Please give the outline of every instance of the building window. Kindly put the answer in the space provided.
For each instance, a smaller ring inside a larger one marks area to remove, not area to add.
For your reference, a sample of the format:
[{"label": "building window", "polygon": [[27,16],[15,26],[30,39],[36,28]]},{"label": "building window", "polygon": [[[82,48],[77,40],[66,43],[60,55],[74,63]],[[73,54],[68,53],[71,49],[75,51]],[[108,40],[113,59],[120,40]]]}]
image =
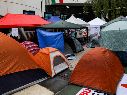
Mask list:
[{"label": "building window", "polygon": [[53,14],[48,12],[44,12],[44,17],[46,20],[50,19],[53,15]]},{"label": "building window", "polygon": [[63,14],[60,14],[60,18],[63,20],[66,20],[67,19],[67,15]]},{"label": "building window", "polygon": [[35,15],[35,11],[29,11],[23,10],[23,14]]}]

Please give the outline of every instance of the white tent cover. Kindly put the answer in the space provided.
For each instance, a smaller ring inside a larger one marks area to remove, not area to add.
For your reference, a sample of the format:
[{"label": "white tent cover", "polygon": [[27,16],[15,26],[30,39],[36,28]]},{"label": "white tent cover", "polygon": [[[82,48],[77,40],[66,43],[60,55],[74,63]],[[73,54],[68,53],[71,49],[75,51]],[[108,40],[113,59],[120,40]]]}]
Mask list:
[{"label": "white tent cover", "polygon": [[74,15],[72,15],[69,19],[65,20],[68,22],[81,25],[90,25],[88,23],[84,21],[79,18],[74,17]]},{"label": "white tent cover", "polygon": [[97,18],[94,19],[88,22],[89,25],[90,23],[89,30],[89,35],[94,34],[96,33],[98,37],[99,35],[100,37],[99,31],[100,33],[100,26],[106,23],[106,22],[97,17]]},{"label": "white tent cover", "polygon": [[97,18],[94,19],[88,22],[90,25],[91,26],[100,26],[106,23],[106,22],[101,19],[97,17]]}]

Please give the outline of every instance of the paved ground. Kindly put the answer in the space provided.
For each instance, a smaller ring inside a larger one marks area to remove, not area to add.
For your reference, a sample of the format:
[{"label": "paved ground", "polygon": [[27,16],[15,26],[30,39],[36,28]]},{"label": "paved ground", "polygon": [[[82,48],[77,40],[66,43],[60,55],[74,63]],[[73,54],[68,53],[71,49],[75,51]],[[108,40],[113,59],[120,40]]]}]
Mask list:
[{"label": "paved ground", "polygon": [[35,85],[30,87],[18,92],[12,95],[54,95],[54,93],[49,90],[48,89],[41,86],[37,84]]},{"label": "paved ground", "polygon": [[90,48],[88,48],[84,47],[84,51],[74,54],[76,55],[76,59],[75,60],[71,60],[69,61],[70,65],[70,70],[73,70],[78,62],[84,54],[90,50]]},{"label": "paved ground", "polygon": [[[76,94],[78,89],[78,91],[82,88],[78,86],[73,87],[74,85],[67,86],[68,84],[68,80],[67,78],[63,79],[64,78],[59,77],[59,74],[58,76],[52,79],[50,79],[46,81],[30,87],[23,90],[14,94],[15,95],[55,95],[53,94],[58,95],[63,95],[65,94],[57,93],[58,91],[59,93],[60,88],[64,93],[64,90],[68,91],[70,90],[65,90],[67,89],[71,89],[71,90],[73,94],[71,95],[73,95],[75,92]],[[76,54],[74,55],[76,55],[76,59],[74,60],[70,60],[69,63],[70,70],[73,70],[80,59],[86,52],[90,50],[90,48],[87,48],[85,47],[84,51],[80,52]],[[125,71],[127,74],[127,68],[126,66]],[[67,95],[71,94],[69,93],[71,92],[66,92]],[[64,73],[60,75],[65,75]],[[50,89],[45,89],[48,88]],[[65,89],[63,89],[64,87]],[[75,87],[76,89],[74,89]],[[62,85],[59,85],[60,84]]]},{"label": "paved ground", "polygon": [[[55,78],[51,80],[50,78],[47,82],[43,83],[40,83],[38,86],[38,84],[25,89],[14,94],[15,95],[53,95],[53,93],[55,93],[61,89],[58,89],[61,88],[62,89],[64,87],[68,84],[68,80],[62,79],[58,77],[55,77]],[[74,54],[76,55],[76,59],[74,60],[70,60],[69,62],[69,66],[70,70],[73,70],[76,65],[80,59],[83,55],[85,53],[89,50],[88,48],[84,47],[84,51]],[[59,86],[58,84],[61,84],[60,87]],[[49,90],[45,88],[47,88],[51,89]],[[57,86],[55,89],[56,84]]]}]

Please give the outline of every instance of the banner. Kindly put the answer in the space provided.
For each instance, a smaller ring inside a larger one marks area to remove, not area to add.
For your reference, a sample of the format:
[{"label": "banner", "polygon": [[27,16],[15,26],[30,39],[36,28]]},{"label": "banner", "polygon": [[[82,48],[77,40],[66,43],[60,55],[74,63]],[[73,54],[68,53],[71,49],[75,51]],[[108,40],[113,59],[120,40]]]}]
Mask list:
[{"label": "banner", "polygon": [[59,4],[60,2],[62,5],[63,1],[64,0],[59,0]]},{"label": "banner", "polygon": [[56,0],[52,0],[52,4],[55,4],[56,2]]},{"label": "banner", "polygon": [[60,3],[61,5],[63,2],[63,0],[51,0],[52,4]]}]

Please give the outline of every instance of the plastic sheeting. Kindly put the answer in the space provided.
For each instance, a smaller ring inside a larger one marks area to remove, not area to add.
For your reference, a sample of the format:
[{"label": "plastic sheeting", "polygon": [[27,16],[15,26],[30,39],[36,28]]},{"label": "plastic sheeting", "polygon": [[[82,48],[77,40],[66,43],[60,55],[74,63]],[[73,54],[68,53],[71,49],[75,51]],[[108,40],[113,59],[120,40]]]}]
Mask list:
[{"label": "plastic sheeting", "polygon": [[64,52],[64,42],[63,33],[61,32],[49,32],[39,29],[35,30],[37,31],[37,33],[39,45],[40,48],[51,47],[56,48],[61,51]]}]

